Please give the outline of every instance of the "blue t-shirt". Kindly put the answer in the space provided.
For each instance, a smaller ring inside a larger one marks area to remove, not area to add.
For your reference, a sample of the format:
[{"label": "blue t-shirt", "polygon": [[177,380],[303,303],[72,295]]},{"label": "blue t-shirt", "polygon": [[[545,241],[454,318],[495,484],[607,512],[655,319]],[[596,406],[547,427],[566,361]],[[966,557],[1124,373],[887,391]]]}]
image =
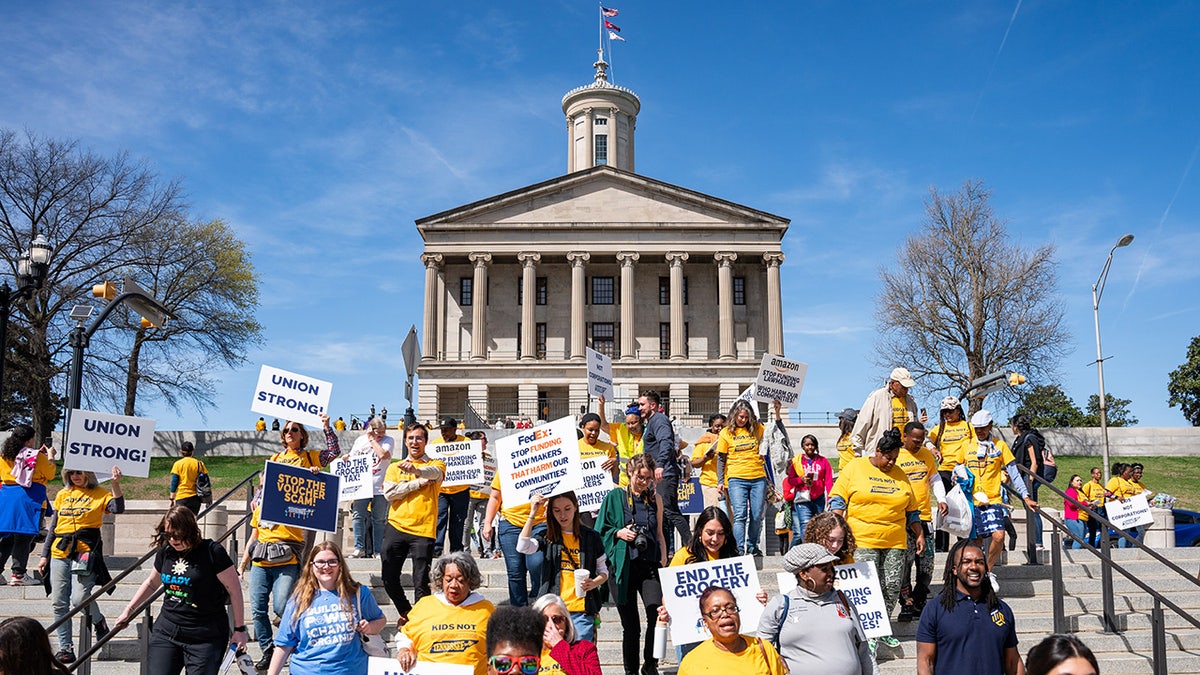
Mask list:
[{"label": "blue t-shirt", "polygon": [[368,657],[354,626],[359,618],[371,621],[384,616],[368,587],[364,585],[359,588],[362,617],[356,617],[357,610],[354,601],[350,601],[348,610],[335,591],[319,590],[312,603],[299,618],[299,622],[293,621],[295,606],[294,597],[288,601],[273,643],[279,647],[293,647],[289,671],[295,675],[324,675],[365,673],[368,666]]},{"label": "blue t-shirt", "polygon": [[961,591],[956,591],[957,602],[953,611],[948,612],[937,597],[930,600],[922,612],[916,635],[917,643],[931,643],[936,645],[934,673],[971,673],[975,675],[1004,675],[1004,654],[1007,648],[1017,647],[1014,616],[1009,606],[1002,601],[998,609],[990,610],[985,600],[977,602]]}]

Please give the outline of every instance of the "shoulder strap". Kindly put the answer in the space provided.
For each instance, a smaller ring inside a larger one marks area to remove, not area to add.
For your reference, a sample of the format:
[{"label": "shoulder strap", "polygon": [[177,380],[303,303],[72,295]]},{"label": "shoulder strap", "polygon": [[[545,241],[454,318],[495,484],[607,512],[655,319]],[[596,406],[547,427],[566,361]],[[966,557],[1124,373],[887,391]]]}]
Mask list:
[{"label": "shoulder strap", "polygon": [[846,611],[849,619],[854,623],[855,631],[857,638],[861,642],[866,640],[865,633],[860,623],[857,619],[857,614],[843,591],[839,589],[836,592],[839,599]]},{"label": "shoulder strap", "polygon": [[777,628],[774,640],[774,644],[778,649],[780,646],[781,633],[784,624],[787,620],[790,609],[790,598],[788,593],[782,594],[783,600],[783,608]]}]

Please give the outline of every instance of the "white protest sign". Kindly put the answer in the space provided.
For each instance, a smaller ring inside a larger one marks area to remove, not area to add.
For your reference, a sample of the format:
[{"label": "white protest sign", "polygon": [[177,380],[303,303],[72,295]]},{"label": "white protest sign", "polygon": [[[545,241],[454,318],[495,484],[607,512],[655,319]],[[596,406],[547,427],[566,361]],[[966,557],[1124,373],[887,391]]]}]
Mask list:
[{"label": "white protest sign", "polygon": [[117,466],[125,476],[145,478],[149,476],[151,450],[153,445],[156,422],[152,419],[123,416],[78,409],[71,411],[68,432],[69,443],[65,451],[63,468],[96,472],[98,478],[109,476],[113,466]]},{"label": "white protest sign", "polygon": [[867,638],[883,637],[893,634],[882,590],[881,583],[873,561],[864,562],[835,566],[836,581],[835,586],[844,593],[859,614],[860,624]]},{"label": "white protest sign", "polygon": [[418,660],[411,671],[402,670],[396,658],[374,657],[369,657],[367,675],[474,675],[474,666],[470,665],[439,663]]},{"label": "white protest sign", "polygon": [[613,385],[612,358],[590,348],[586,348],[587,367],[588,389],[589,394],[596,396],[603,396],[610,401],[614,400],[616,392]]},{"label": "white protest sign", "polygon": [[1143,494],[1136,494],[1127,498],[1124,502],[1113,500],[1106,502],[1105,507],[1106,516],[1113,526],[1122,530],[1127,530],[1137,526],[1153,524],[1154,520],[1148,502]]},{"label": "white protest sign", "polygon": [[755,384],[753,383],[740,393],[737,400],[742,400],[748,403],[755,403]]},{"label": "white protest sign", "polygon": [[322,427],[322,422],[319,415],[327,411],[332,389],[332,383],[264,365],[261,368],[250,410],[266,416],[271,416],[287,420],[294,420],[304,424]]},{"label": "white protest sign", "polygon": [[426,451],[431,457],[444,461],[446,465],[446,475],[440,486],[447,487],[476,484],[483,480],[485,471],[482,455],[482,442],[477,440],[426,445]]},{"label": "white protest sign", "polygon": [[598,512],[605,496],[614,486],[611,472],[603,468],[602,464],[609,458],[605,455],[598,455],[581,460],[582,487],[575,490],[581,512]]},{"label": "white protest sign", "polygon": [[754,397],[757,401],[768,402],[778,399],[783,407],[795,407],[800,396],[807,369],[807,364],[771,354],[764,354],[755,384]]},{"label": "white protest sign", "polygon": [[663,595],[663,602],[671,618],[671,642],[676,646],[704,641],[711,636],[703,624],[699,606],[699,595],[710,586],[721,586],[731,591],[739,608],[743,631],[752,632],[758,626],[763,607],[756,597],[761,587],[752,555],[663,568],[659,572]]},{"label": "white protest sign", "polygon": [[341,479],[338,502],[372,498],[374,494],[373,477],[373,468],[377,458],[371,454],[339,458],[330,463],[329,467],[330,473],[338,475]]},{"label": "white protest sign", "polygon": [[526,504],[534,493],[547,497],[578,489],[582,481],[581,465],[574,420],[571,416],[505,436],[496,442],[501,491],[505,507]]}]

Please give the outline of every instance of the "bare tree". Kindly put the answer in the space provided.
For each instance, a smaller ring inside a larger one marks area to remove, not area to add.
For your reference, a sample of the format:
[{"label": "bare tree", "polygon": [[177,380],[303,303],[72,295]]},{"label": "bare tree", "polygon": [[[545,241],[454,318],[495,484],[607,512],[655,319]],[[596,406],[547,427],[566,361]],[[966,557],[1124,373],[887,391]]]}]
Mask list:
[{"label": "bare tree", "polygon": [[[960,393],[975,379],[996,370],[1013,369],[1025,373],[1031,381],[1051,381],[1059,360],[1070,351],[1069,335],[1063,326],[1063,310],[1056,298],[1056,278],[1053,245],[1027,250],[1010,241],[1005,224],[996,218],[989,204],[990,193],[979,181],[967,181],[957,193],[942,194],[932,187],[926,206],[927,219],[920,231],[906,239],[892,268],[881,270],[882,288],[875,303],[878,328],[876,359],[883,366],[905,365],[918,379],[918,388],[925,394]],[[971,401],[972,412],[980,403]]]}]

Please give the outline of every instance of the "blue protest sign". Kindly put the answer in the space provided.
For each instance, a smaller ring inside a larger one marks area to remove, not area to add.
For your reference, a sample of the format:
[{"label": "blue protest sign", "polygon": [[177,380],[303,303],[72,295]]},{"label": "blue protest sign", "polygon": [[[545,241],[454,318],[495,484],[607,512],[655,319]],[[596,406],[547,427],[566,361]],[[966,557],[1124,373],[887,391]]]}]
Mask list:
[{"label": "blue protest sign", "polygon": [[268,461],[263,474],[260,521],[319,531],[336,532],[338,502],[340,489],[340,477],[334,474],[314,473],[308,468]]},{"label": "blue protest sign", "polygon": [[704,501],[699,478],[694,477],[686,481],[681,482],[678,486],[678,505],[681,513],[685,515],[698,515],[704,510]]}]

